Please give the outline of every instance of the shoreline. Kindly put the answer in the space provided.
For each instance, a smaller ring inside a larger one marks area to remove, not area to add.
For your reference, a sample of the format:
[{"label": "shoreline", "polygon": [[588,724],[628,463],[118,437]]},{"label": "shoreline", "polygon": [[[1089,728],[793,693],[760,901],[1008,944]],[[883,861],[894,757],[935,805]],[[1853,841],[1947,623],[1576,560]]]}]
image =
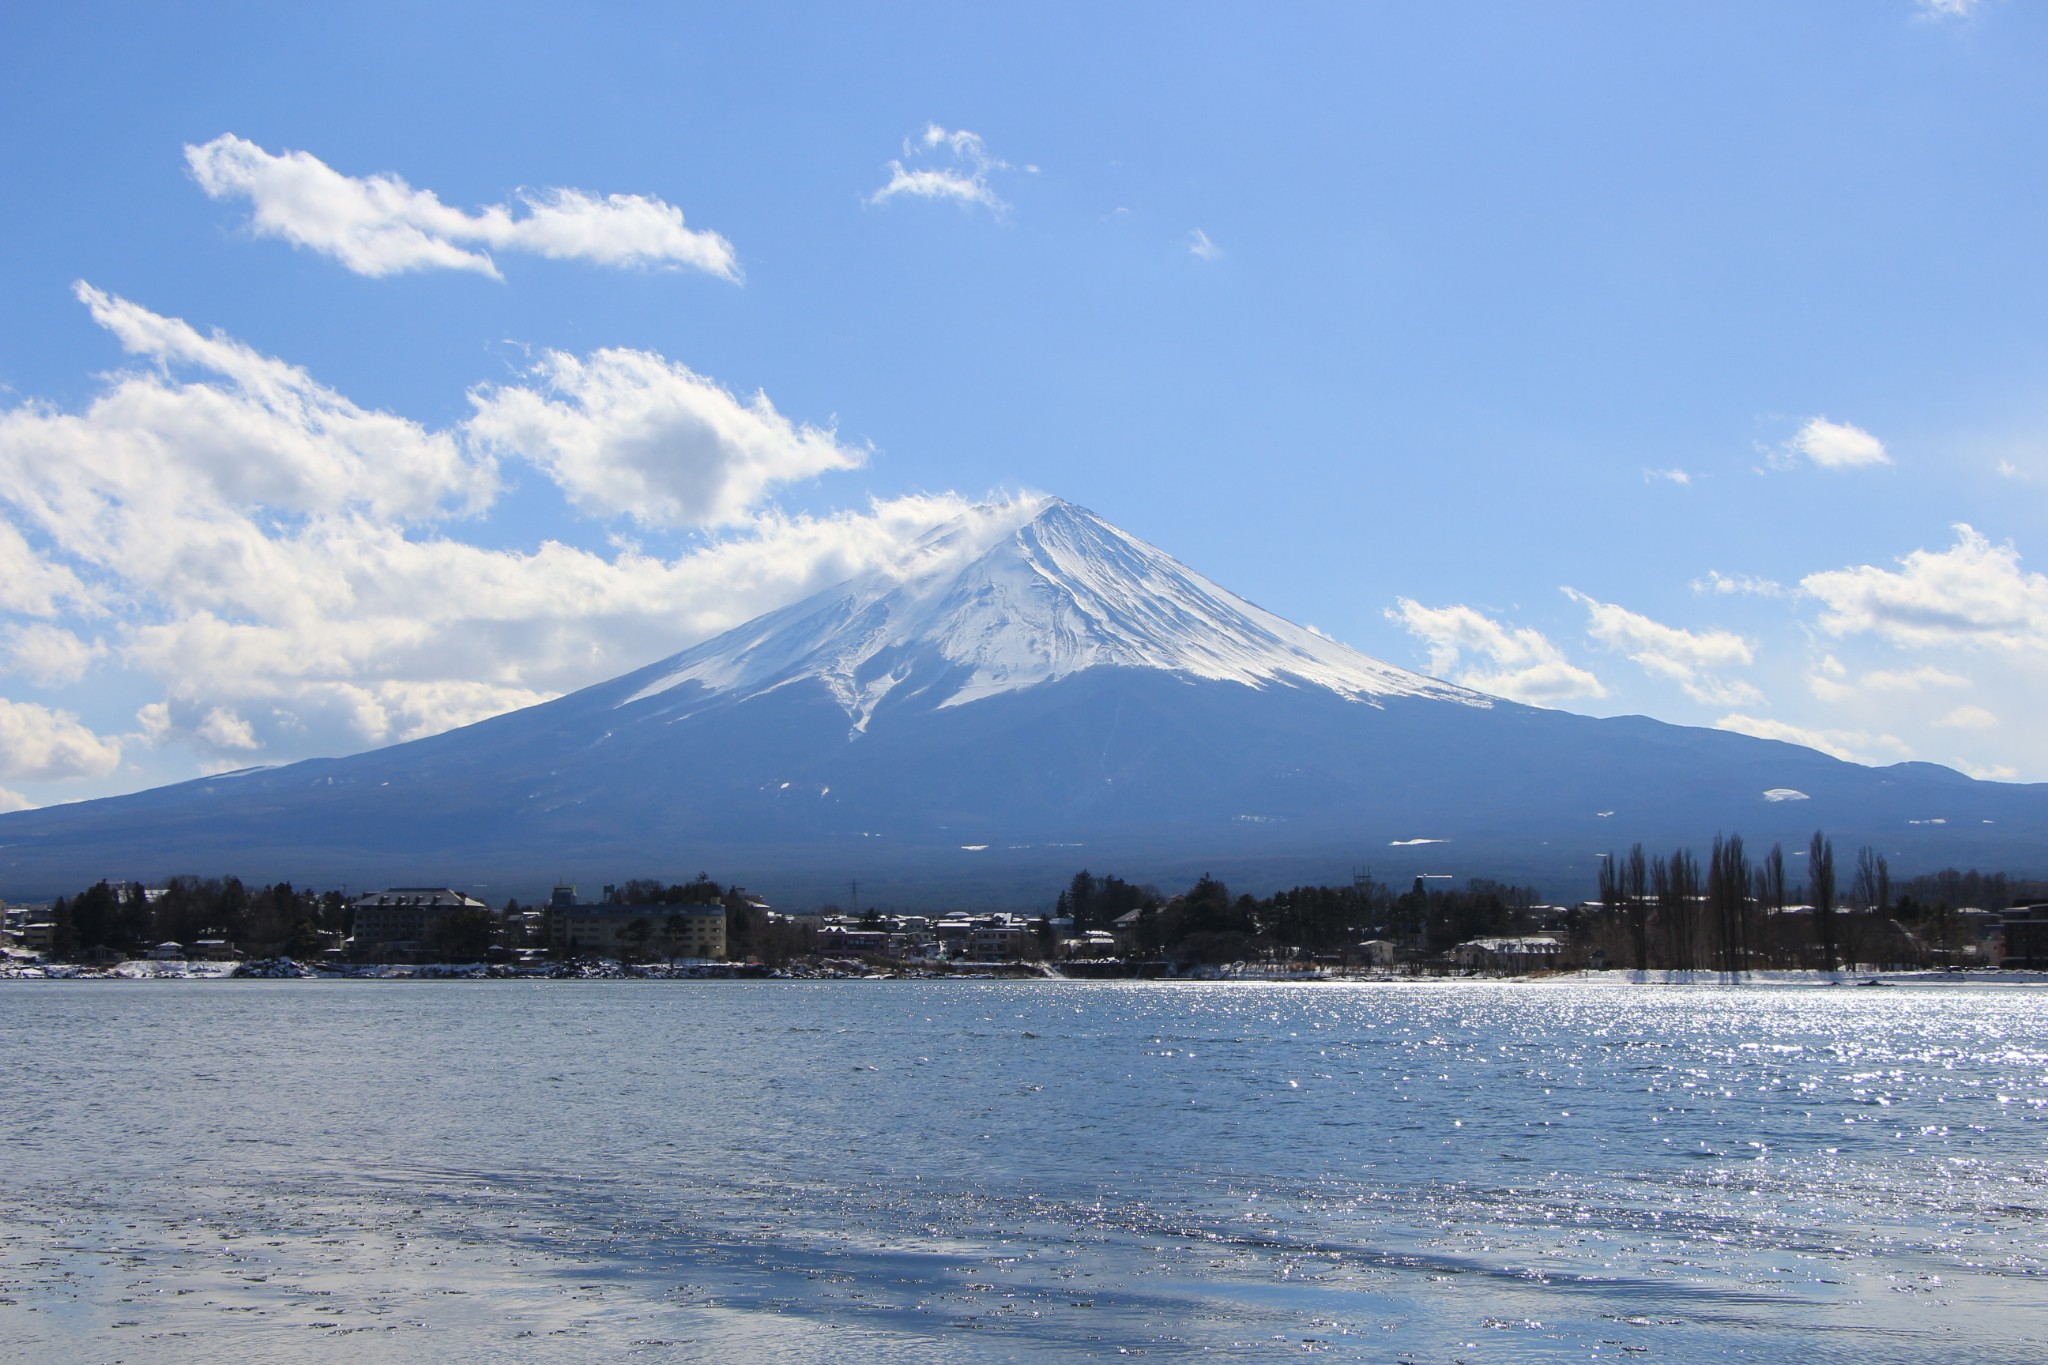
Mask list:
[{"label": "shoreline", "polygon": [[1913,986],[1955,989],[2048,986],[2048,971],[2021,969],[1846,969],[1835,972],[1769,969],[1732,974],[1709,970],[1635,969],[1582,970],[1520,975],[1429,975],[1392,972],[1233,974],[1170,976],[1067,976],[1048,964],[994,963],[952,970],[905,968],[862,970],[843,964],[772,969],[749,963],[682,962],[627,965],[608,960],[526,965],[467,963],[311,965],[285,959],[255,962],[130,960],[106,965],[15,961],[0,962],[0,981],[513,981],[762,981],[994,981],[1218,985],[1379,986],[1470,984],[1564,985],[1614,987],[1723,987],[1811,989]]}]

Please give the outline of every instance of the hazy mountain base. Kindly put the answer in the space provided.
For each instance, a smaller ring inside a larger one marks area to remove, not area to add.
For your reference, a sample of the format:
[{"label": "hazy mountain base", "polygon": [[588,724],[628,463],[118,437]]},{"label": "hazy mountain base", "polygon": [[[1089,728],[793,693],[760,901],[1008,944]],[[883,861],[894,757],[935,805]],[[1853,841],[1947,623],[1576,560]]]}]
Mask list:
[{"label": "hazy mountain base", "polygon": [[[0,818],[0,873],[11,896],[54,894],[101,876],[150,880],[183,870],[326,884],[451,884],[525,898],[557,880],[612,881],[623,875],[681,877],[713,865],[781,904],[841,900],[857,878],[863,904],[1040,908],[1080,866],[1174,887],[1210,871],[1242,891],[1345,880],[1359,867],[1390,883],[1436,873],[1533,883],[1558,900],[1591,894],[1597,855],[1639,840],[1655,848],[1698,842],[1702,829],[1740,831],[1753,848],[1801,848],[1814,828],[1885,851],[1900,875],[1951,865],[2047,871],[2048,787],[1982,783],[1929,764],[1870,769],[1787,744],[1633,718],[1595,719],[1501,702],[1479,707],[1411,697],[1354,701],[1319,688],[1197,680],[1152,669],[1100,668],[957,707],[934,705],[928,692],[884,699],[861,734],[823,682],[808,678],[741,701],[691,683],[639,697],[657,666],[539,707],[388,749]],[[1807,799],[1766,799],[1789,788]]]}]

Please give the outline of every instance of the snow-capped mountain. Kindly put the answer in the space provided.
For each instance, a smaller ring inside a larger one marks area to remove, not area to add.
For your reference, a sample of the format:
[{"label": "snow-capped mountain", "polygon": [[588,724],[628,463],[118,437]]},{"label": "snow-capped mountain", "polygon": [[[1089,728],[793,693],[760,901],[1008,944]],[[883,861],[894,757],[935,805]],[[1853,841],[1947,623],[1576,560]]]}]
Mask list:
[{"label": "snow-capped mountain", "polygon": [[864,731],[885,698],[916,699],[938,707],[957,706],[1067,678],[1095,667],[1139,668],[1240,684],[1320,687],[1354,701],[1423,696],[1487,707],[1488,697],[1377,661],[1254,606],[1082,508],[1055,498],[1040,498],[966,516],[930,533],[893,569],[872,574],[759,619],[635,675],[648,679],[622,706],[652,699],[685,683],[739,701],[808,679],[819,680],[846,711],[853,731]]},{"label": "snow-capped mountain", "polygon": [[1886,851],[1896,874],[1950,865],[2048,872],[2048,787],[1982,783],[1925,763],[1870,769],[1793,745],[1633,718],[1595,719],[1494,699],[1371,659],[1251,604],[1085,510],[1049,498],[978,511],[930,534],[889,569],[839,585],[634,672],[539,706],[390,748],[0,818],[0,895],[67,892],[104,876],[147,880],[185,871],[317,884],[451,884],[522,899],[563,877],[593,883],[706,871],[796,904],[836,898],[857,877],[865,902],[1040,907],[1080,867],[1174,887],[1208,870],[1248,888],[1346,879],[1363,865],[1384,879],[1434,873],[1531,881],[1560,899],[1590,893],[1599,854],[1640,840],[1657,849],[1701,845],[1723,831],[1799,849],[1815,828]]}]

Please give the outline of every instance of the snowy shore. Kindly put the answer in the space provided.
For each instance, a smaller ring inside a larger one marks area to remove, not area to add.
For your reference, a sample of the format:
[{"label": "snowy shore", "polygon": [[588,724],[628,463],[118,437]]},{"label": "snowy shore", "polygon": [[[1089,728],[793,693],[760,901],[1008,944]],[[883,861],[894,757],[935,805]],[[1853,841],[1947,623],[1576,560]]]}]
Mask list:
[{"label": "snowy shore", "polygon": [[[133,959],[106,965],[51,963],[11,955],[0,961],[0,980],[411,980],[1047,980],[1075,980],[1038,964],[987,964],[877,971],[848,960],[796,965],[772,970],[752,964],[700,962],[625,964],[601,958],[542,964],[445,963],[404,965],[299,963],[287,958],[238,962]],[[1509,982],[1528,985],[1805,987],[1810,988],[1897,986],[1968,988],[2048,985],[2048,971],[1979,968],[1966,970],[1846,968],[1832,973],[1813,970],[1760,970],[1732,974],[1707,970],[1583,970],[1521,975],[1434,976],[1385,971],[1228,980],[1313,984],[1440,984]]]},{"label": "snowy shore", "polygon": [[134,959],[104,965],[45,962],[12,956],[0,961],[0,980],[103,980],[107,981],[196,980],[672,980],[1043,979],[1049,974],[1035,964],[989,963],[949,969],[874,970],[857,963],[837,960],[772,969],[748,963],[682,961],[626,965],[606,958],[532,964],[443,963],[398,965],[303,963],[285,958],[236,962]]}]

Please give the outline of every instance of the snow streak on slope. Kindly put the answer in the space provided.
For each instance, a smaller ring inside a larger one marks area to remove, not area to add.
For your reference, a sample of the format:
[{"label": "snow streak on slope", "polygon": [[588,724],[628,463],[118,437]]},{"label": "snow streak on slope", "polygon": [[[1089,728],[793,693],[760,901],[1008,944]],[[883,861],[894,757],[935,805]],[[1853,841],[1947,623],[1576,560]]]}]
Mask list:
[{"label": "snow streak on slope", "polygon": [[1484,696],[1383,663],[1264,611],[1081,508],[1051,497],[980,510],[931,532],[894,569],[857,579],[735,629],[643,672],[641,687],[621,705],[643,701],[689,681],[743,699],[808,678],[820,679],[844,707],[856,732],[863,731],[885,697],[898,692],[937,707],[957,706],[1100,667],[1146,668],[1260,688],[1270,685],[1319,687],[1368,704],[1385,697],[1432,697],[1481,707],[1492,704]]}]

